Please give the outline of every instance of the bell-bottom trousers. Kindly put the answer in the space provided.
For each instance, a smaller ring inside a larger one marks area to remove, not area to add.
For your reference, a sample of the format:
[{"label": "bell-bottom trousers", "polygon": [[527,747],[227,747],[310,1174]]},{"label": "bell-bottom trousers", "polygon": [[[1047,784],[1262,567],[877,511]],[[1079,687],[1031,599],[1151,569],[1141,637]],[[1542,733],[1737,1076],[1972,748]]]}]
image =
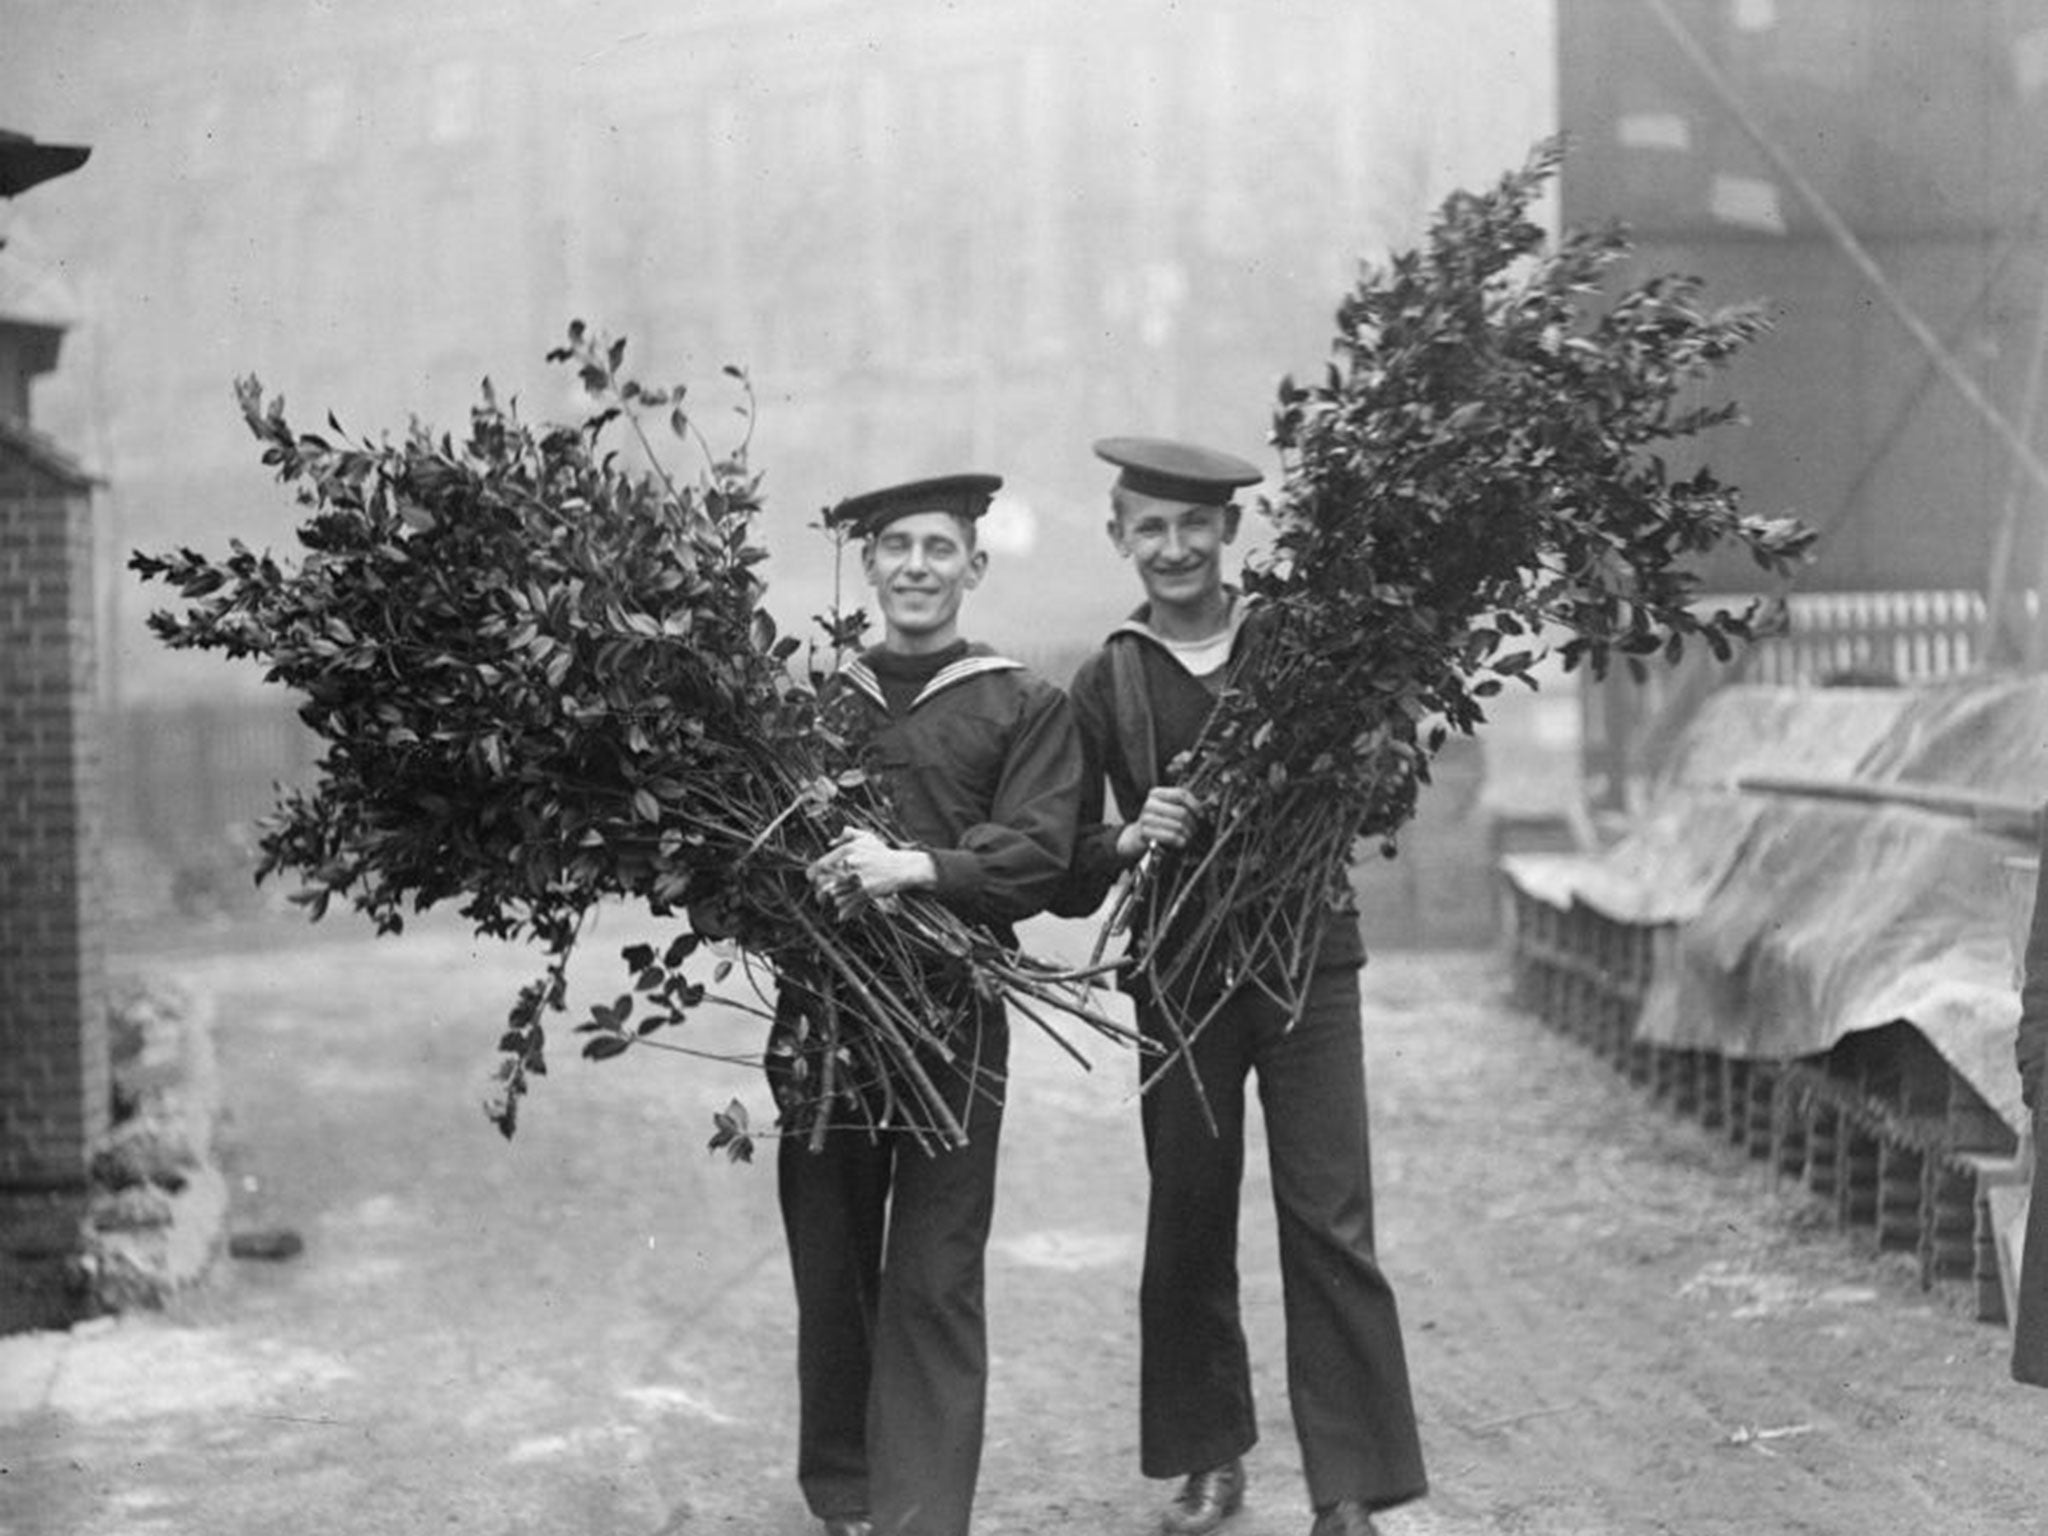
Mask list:
[{"label": "bell-bottom trousers", "polygon": [[[1394,1294],[1376,1259],[1357,969],[1336,965],[1315,971],[1304,1014],[1290,1031],[1283,1010],[1264,995],[1240,991],[1202,1030],[1190,1049],[1195,1072],[1216,1124],[1213,1133],[1188,1072],[1178,1064],[1140,1102],[1151,1185],[1141,1302],[1141,1468],[1149,1477],[1173,1477],[1212,1468],[1243,1454],[1258,1438],[1241,1316],[1237,1257],[1247,1078],[1256,1072],[1277,1214],[1290,1403],[1313,1505],[1349,1498],[1380,1509],[1421,1495],[1426,1481]],[[1164,1043],[1171,1039],[1154,1008],[1139,1008],[1142,1027]]]},{"label": "bell-bottom trousers", "polygon": [[835,1127],[815,1153],[800,1134],[783,1138],[778,1155],[778,1188],[798,1305],[799,1483],[811,1512],[820,1517],[867,1514],[878,1536],[966,1536],[982,1448],[987,1368],[984,1259],[993,1211],[1008,1033],[1000,1010],[983,1009],[978,1042],[961,1051],[985,1092],[970,1094],[966,1073],[933,1068],[970,1142],[959,1150],[927,1152],[908,1135]]}]

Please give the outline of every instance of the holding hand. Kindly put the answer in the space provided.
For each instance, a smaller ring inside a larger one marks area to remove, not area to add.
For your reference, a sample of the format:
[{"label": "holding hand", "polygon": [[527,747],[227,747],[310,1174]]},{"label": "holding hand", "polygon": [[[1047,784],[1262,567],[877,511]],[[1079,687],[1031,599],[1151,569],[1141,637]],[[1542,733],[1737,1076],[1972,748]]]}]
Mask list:
[{"label": "holding hand", "polygon": [[813,890],[820,899],[832,905],[838,918],[846,919],[872,904],[881,904],[902,891],[926,888],[936,883],[937,870],[928,852],[894,847],[869,831],[849,829],[807,869]]},{"label": "holding hand", "polygon": [[1128,862],[1135,862],[1152,847],[1180,848],[1185,846],[1193,835],[1199,814],[1194,796],[1185,788],[1174,786],[1158,786],[1151,789],[1137,819],[1124,825],[1117,837],[1118,854]]}]

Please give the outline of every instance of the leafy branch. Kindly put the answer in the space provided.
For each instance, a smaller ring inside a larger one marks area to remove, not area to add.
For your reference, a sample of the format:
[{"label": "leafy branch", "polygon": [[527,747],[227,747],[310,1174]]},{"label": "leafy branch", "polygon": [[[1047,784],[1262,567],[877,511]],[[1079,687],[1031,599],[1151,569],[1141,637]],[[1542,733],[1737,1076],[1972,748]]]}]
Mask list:
[{"label": "leafy branch", "polygon": [[[131,568],[176,590],[185,605],[149,620],[166,645],[261,659],[326,747],[312,788],[287,790],[260,829],[259,879],[292,869],[307,881],[296,899],[316,918],[340,898],[395,934],[409,913],[452,902],[481,935],[539,943],[548,968],[511,1006],[488,1114],[508,1137],[532,1080],[546,1073],[549,1017],[567,1010],[565,970],[589,910],[618,897],[693,921],[661,955],[625,954],[633,986],[577,1025],[592,1060],[650,1046],[713,998],[684,972],[708,913],[721,940],[766,964],[782,999],[776,1037],[795,1065],[776,1072],[783,1129],[818,1135],[833,1121],[898,1126],[947,1144],[967,1134],[932,1078],[974,998],[1006,992],[1116,1031],[1087,1007],[1077,982],[1015,955],[934,902],[912,901],[841,924],[816,903],[805,869],[848,827],[895,835],[895,816],[856,731],[789,667],[802,642],[780,632],[762,603],[759,478],[747,462],[754,407],[750,382],[734,367],[746,433],[732,452],[716,453],[685,409],[683,386],[650,387],[623,374],[625,347],[576,323],[549,360],[575,368],[595,407],[577,426],[531,426],[485,382],[462,439],[415,424],[396,442],[297,432],[252,377],[236,386],[241,412],[269,464],[307,510],[295,567],[234,542],[220,561],[190,550],[131,557]],[[653,410],[704,462],[688,484],[663,467],[642,419]],[[607,437],[622,421],[652,468],[631,468]],[[738,1156],[751,1137],[723,1122],[716,1143]],[[841,624],[827,636],[835,651],[858,627]]]},{"label": "leafy branch", "polygon": [[1603,287],[1631,250],[1622,231],[1570,232],[1552,248],[1528,209],[1563,152],[1553,140],[1486,194],[1457,193],[1442,206],[1422,247],[1365,270],[1338,307],[1331,359],[1319,382],[1282,381],[1272,424],[1285,479],[1263,509],[1276,531],[1269,551],[1245,571],[1257,624],[1181,777],[1206,809],[1211,835],[1185,855],[1149,863],[1118,918],[1138,926],[1137,963],[1159,996],[1189,1000],[1216,982],[1262,986],[1293,1010],[1330,916],[1348,901],[1347,865],[1359,838],[1378,839],[1390,854],[1442,742],[1484,724],[1484,701],[1510,682],[1534,687],[1531,670],[1546,646],[1570,669],[1602,676],[1617,657],[1638,680],[1657,655],[1676,660],[1695,638],[1723,660],[1774,620],[1772,602],[1700,612],[1696,558],[1725,546],[1745,550],[1771,579],[1783,583],[1807,556],[1815,535],[1794,519],[1744,514],[1736,491],[1703,466],[1683,473],[1667,457],[1675,447],[1739,418],[1734,403],[1708,403],[1705,383],[1768,328],[1760,307],[1705,308],[1697,279],[1657,275],[1601,305]]}]

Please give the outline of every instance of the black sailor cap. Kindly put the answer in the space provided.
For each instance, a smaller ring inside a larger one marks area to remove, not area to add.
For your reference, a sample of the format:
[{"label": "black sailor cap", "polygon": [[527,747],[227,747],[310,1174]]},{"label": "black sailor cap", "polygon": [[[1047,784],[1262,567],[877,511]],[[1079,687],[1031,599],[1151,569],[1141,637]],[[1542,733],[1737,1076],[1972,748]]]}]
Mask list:
[{"label": "black sailor cap", "polygon": [[854,537],[869,538],[891,522],[907,515],[930,511],[946,512],[972,523],[987,511],[990,500],[1003,483],[1000,476],[983,473],[963,473],[922,479],[874,490],[844,499],[826,513],[827,526],[847,529]]}]

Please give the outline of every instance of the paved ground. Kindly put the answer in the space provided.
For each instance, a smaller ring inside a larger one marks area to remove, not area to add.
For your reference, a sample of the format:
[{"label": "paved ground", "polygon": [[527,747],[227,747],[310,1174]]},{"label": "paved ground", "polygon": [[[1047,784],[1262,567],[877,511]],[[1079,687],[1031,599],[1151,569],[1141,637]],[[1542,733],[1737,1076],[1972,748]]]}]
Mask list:
[{"label": "paved ground", "polygon": [[[671,1057],[585,1065],[564,1051],[514,1143],[503,1144],[478,1111],[498,1022],[531,957],[484,950],[446,928],[383,941],[260,926],[154,962],[215,995],[238,1224],[296,1227],[307,1248],[289,1263],[234,1262],[170,1314],[0,1341],[0,1531],[75,1536],[481,1533],[497,1536],[799,1535],[810,1531],[791,1481],[791,1309],[767,1166],[734,1167],[703,1152],[713,1107],[760,1096],[747,1072]],[[1971,1321],[1963,1286],[1921,1293],[1907,1262],[1870,1255],[1732,1149],[1650,1107],[1614,1075],[1499,1001],[1504,977],[1487,955],[1381,955],[1367,971],[1368,1041],[1385,1262],[1401,1292],[1435,1493],[1385,1521],[1388,1536],[1721,1536],[2031,1536],[2048,1527],[2048,1396],[2005,1381],[2002,1331]],[[992,1275],[994,1378],[980,1517],[981,1536],[1142,1536],[1164,1491],[1135,1474],[1133,1301],[1142,1197],[1129,1063],[1101,1047],[1089,1074],[1029,1034],[1020,1041]],[[1308,1527],[1285,1411],[1266,1183],[1247,1187],[1246,1286],[1265,1429],[1237,1536],[1300,1536]],[[593,996],[609,992],[628,923],[590,945]],[[709,1026],[706,1045],[746,1046],[750,1025]],[[1074,930],[1046,924],[1036,947],[1070,947]]]}]

